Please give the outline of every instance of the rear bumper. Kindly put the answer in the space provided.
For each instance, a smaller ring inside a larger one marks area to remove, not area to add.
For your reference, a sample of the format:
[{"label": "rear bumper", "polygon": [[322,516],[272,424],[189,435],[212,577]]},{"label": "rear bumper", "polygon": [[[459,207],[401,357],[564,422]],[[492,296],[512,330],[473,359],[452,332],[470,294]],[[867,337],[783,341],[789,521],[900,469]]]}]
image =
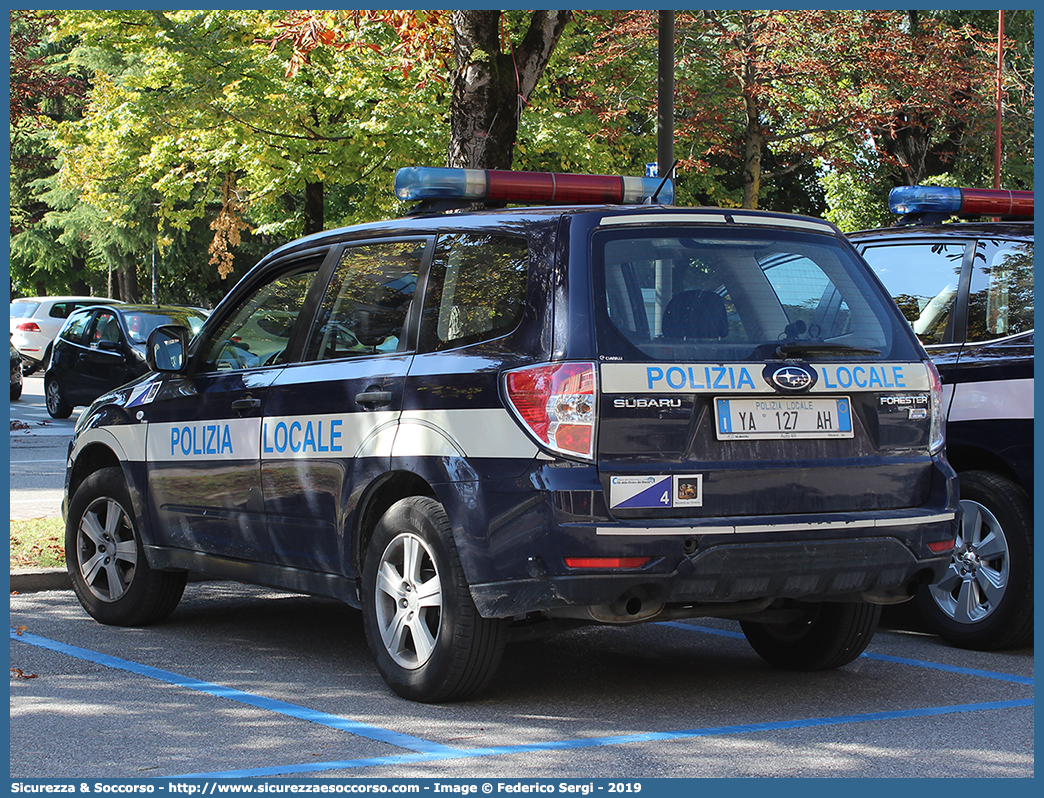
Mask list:
[{"label": "rear bumper", "polygon": [[[564,574],[543,574],[540,561],[533,561],[529,578],[474,584],[470,590],[479,612],[486,617],[507,617],[568,607],[626,605],[628,596],[639,595],[645,604],[719,603],[781,598],[813,600],[866,600],[884,604],[909,598],[918,585],[938,582],[951,561],[951,549],[937,554],[928,549],[925,543],[955,537],[958,525],[958,511],[918,515],[882,513],[873,518],[812,520],[717,527],[598,527],[598,538],[628,540],[628,554],[643,549],[654,551],[667,540],[686,539],[689,553],[671,563],[669,556],[652,560],[644,569],[621,572],[592,572],[579,570]],[[806,533],[803,539],[793,539],[794,534]]]}]

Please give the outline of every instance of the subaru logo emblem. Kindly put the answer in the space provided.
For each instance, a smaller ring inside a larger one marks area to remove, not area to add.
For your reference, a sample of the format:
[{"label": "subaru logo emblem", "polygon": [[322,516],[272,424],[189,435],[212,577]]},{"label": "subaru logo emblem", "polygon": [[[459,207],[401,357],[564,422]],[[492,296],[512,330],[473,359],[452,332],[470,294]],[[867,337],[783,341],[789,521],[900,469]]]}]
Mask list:
[{"label": "subaru logo emblem", "polygon": [[804,367],[792,365],[787,365],[772,372],[770,376],[770,382],[782,391],[793,392],[806,390],[812,386],[816,380],[814,373]]}]

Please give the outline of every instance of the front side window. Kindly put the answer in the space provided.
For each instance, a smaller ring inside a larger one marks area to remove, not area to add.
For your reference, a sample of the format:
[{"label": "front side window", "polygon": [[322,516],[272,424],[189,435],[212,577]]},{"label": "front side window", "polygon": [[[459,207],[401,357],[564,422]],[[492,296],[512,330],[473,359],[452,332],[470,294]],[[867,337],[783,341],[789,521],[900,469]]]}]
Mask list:
[{"label": "front side window", "polygon": [[870,281],[861,263],[834,237],[779,230],[714,231],[672,228],[598,233],[594,240],[595,273],[604,293],[600,338],[600,354],[628,359],[642,356],[658,360],[713,360],[721,362],[772,358],[790,354],[831,352],[837,356],[889,357],[896,340],[893,317],[886,298]]},{"label": "front side window", "polygon": [[256,290],[225,320],[204,345],[202,367],[205,371],[226,371],[263,367],[279,363],[289,344],[291,334],[315,274],[321,262],[321,258],[299,264],[286,273]]},{"label": "front side window", "polygon": [[884,244],[868,246],[863,255],[887,289],[923,344],[930,345],[950,342],[953,334],[953,320],[962,267],[968,246],[967,242],[924,241],[901,244]]},{"label": "front side window", "polygon": [[1033,243],[1029,241],[979,241],[975,257],[969,299],[967,339],[976,343],[1031,331],[1034,327]]},{"label": "front side window", "polygon": [[112,344],[119,342],[121,338],[120,325],[115,313],[108,311],[102,311],[97,314],[88,337],[89,346],[96,347],[104,342]]},{"label": "front side window", "polygon": [[521,320],[524,308],[529,261],[528,243],[524,238],[476,233],[440,235],[433,260],[421,327],[423,349],[434,351],[472,344],[501,337],[515,329]]},{"label": "front side window", "polygon": [[405,326],[420,271],[427,240],[411,239],[357,244],[346,248],[323,298],[318,317],[310,338],[306,354],[307,360],[325,360],[401,351],[406,348]]},{"label": "front side window", "polygon": [[85,331],[93,315],[87,312],[73,315],[60,332],[60,338],[66,341],[77,344],[81,343]]}]

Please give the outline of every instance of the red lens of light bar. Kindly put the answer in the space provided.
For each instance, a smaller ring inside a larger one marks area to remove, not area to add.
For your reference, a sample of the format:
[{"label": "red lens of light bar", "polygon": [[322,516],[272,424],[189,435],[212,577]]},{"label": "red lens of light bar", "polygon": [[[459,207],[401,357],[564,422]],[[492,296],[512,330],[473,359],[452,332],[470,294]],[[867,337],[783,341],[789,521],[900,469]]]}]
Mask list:
[{"label": "red lens of light bar", "polygon": [[488,174],[488,198],[494,201],[533,202],[555,204],[580,204],[619,203],[623,201],[623,179],[617,176],[583,175],[554,173],[517,172],[491,169]]},{"label": "red lens of light bar", "polygon": [[962,198],[961,213],[969,215],[1026,216],[1033,216],[1033,191],[1015,191],[992,189],[981,189],[961,188]]},{"label": "red lens of light bar", "polygon": [[640,568],[650,561],[651,557],[566,557],[565,562],[569,568]]}]

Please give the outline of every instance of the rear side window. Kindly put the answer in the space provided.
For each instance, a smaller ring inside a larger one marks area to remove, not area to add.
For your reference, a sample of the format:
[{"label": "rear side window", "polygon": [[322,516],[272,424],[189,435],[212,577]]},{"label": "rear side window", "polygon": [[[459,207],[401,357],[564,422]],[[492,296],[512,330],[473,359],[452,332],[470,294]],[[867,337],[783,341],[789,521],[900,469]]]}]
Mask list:
[{"label": "rear side window", "polygon": [[863,255],[887,289],[923,344],[930,345],[952,342],[954,317],[962,268],[969,242],[922,241],[917,243],[875,245],[866,248]]},{"label": "rear side window", "polygon": [[508,334],[518,326],[524,310],[529,260],[529,251],[526,239],[511,236],[465,233],[440,236],[431,268],[421,327],[422,348],[430,352],[491,340]]},{"label": "rear side window", "polygon": [[776,356],[776,348],[782,343],[813,344],[834,356],[885,357],[916,357],[910,338],[896,335],[898,324],[887,297],[869,280],[863,265],[834,237],[779,230],[670,229],[596,233],[594,244],[595,272],[603,291],[600,339],[600,354],[628,358],[643,356],[656,360],[760,360]]},{"label": "rear side window", "polygon": [[54,303],[50,309],[48,315],[53,318],[59,318],[63,319],[67,318],[72,310],[76,309],[77,306],[73,303]]},{"label": "rear side window", "polygon": [[978,244],[973,269],[969,299],[967,341],[982,342],[1030,331],[1034,328],[1033,243],[1028,241],[981,240]]}]

